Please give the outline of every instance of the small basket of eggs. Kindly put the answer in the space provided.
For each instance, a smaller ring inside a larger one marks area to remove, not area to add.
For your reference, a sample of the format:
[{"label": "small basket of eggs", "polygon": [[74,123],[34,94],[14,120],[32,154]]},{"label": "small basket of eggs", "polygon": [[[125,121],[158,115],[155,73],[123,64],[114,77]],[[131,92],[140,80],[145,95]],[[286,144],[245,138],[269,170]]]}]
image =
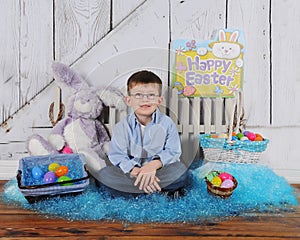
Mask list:
[{"label": "small basket of eggs", "polygon": [[207,186],[207,190],[210,194],[226,199],[230,197],[238,185],[238,183],[236,179],[230,174],[226,172],[218,171],[210,171],[205,177],[206,184]]},{"label": "small basket of eggs", "polygon": [[[242,163],[256,163],[259,161],[262,154],[266,149],[269,142],[269,140],[263,137],[261,134],[250,131],[242,131],[240,128],[240,124],[242,116],[242,94],[240,91],[234,100],[235,102],[232,107],[231,116],[229,122],[228,133],[204,134],[199,134],[199,140],[200,144],[203,149],[204,155],[205,160],[213,162],[219,162]],[[235,109],[237,110],[235,115]]]}]

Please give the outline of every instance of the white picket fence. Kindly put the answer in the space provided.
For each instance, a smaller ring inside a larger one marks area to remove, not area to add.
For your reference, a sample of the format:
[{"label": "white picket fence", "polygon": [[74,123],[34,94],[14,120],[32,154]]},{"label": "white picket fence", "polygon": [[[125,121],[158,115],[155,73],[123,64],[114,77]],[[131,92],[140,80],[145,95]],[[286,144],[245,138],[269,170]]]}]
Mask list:
[{"label": "white picket fence", "polygon": [[[170,116],[177,126],[178,131],[181,139],[182,151],[181,160],[184,162],[198,157],[199,151],[199,144],[198,137],[200,133],[218,133],[227,132],[231,116],[234,109],[234,98],[207,98],[197,97],[193,98],[181,97],[179,96],[176,88],[173,88],[164,99],[164,101],[160,108],[161,111]],[[115,124],[126,116],[127,112],[120,112],[114,108],[109,108],[109,113],[106,120],[102,119],[105,123],[106,127],[111,134]]]}]

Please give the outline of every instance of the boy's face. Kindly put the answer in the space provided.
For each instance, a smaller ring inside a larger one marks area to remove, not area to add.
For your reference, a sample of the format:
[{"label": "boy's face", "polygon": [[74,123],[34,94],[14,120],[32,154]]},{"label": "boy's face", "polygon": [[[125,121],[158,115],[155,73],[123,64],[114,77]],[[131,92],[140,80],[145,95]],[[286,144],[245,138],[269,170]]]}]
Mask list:
[{"label": "boy's face", "polygon": [[140,118],[151,117],[153,113],[156,109],[162,102],[162,98],[159,93],[159,84],[154,83],[150,83],[148,84],[138,84],[131,88],[130,91],[130,96],[126,96],[125,100],[128,106],[132,107],[137,117]]}]

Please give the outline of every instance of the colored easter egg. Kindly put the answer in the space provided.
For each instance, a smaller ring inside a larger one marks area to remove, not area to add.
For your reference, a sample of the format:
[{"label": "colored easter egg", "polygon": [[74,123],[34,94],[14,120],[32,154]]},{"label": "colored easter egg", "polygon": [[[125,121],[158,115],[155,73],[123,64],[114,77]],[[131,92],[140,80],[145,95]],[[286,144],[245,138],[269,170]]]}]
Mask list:
[{"label": "colored easter egg", "polygon": [[213,178],[219,175],[220,174],[216,171],[213,171],[209,172],[206,176],[206,178],[209,179],[207,180],[211,182]]},{"label": "colored easter egg", "polygon": [[68,172],[68,167],[66,166],[61,166],[57,168],[55,172],[55,174],[58,178],[59,177],[66,175]]},{"label": "colored easter egg", "polygon": [[50,171],[51,172],[47,172],[44,176],[44,183],[48,184],[46,183],[52,183],[56,181],[56,178],[55,173]]},{"label": "colored easter egg", "polygon": [[58,167],[60,167],[60,165],[58,163],[54,162],[50,164],[49,163],[48,169],[49,171],[54,172],[55,172]]},{"label": "colored easter egg", "polygon": [[244,136],[240,138],[241,141],[245,141],[249,140],[248,137]]},{"label": "colored easter egg", "polygon": [[[66,176],[62,176],[58,178],[57,182],[62,183],[66,181],[68,181],[72,180],[70,177]],[[69,186],[74,184],[72,183],[65,183],[60,185],[64,186]]]},{"label": "colored easter egg", "polygon": [[223,181],[221,185],[222,188],[230,188],[234,186],[234,182],[232,180],[228,179],[227,179]]},{"label": "colored easter egg", "polygon": [[259,137],[263,139],[262,135],[257,133],[255,134],[257,138],[258,137]]},{"label": "colored easter egg", "polygon": [[37,166],[35,166],[34,168],[33,166],[31,173],[32,173],[32,177],[36,180],[38,180],[42,178],[44,174],[41,168]]},{"label": "colored easter egg", "polygon": [[244,135],[241,133],[239,133],[236,135],[238,139],[241,139]]},{"label": "colored easter egg", "polygon": [[235,136],[232,136],[232,140],[234,141],[239,139]]},{"label": "colored easter egg", "polygon": [[244,131],[243,134],[245,136],[247,136],[249,132],[250,131]]},{"label": "colored easter egg", "polygon": [[256,141],[263,141],[263,138],[258,136],[253,140]]},{"label": "colored easter egg", "polygon": [[219,176],[215,176],[212,180],[211,183],[216,186],[220,186],[222,182],[221,178]]},{"label": "colored easter egg", "polygon": [[257,137],[256,136],[254,133],[250,132],[247,134],[247,136],[250,141],[255,141],[253,140]]},{"label": "colored easter egg", "polygon": [[213,138],[217,138],[219,137],[215,134],[212,134],[211,137]]},{"label": "colored easter egg", "polygon": [[189,96],[193,95],[196,91],[196,88],[193,86],[185,86],[184,88],[183,95],[185,96]]},{"label": "colored easter egg", "polygon": [[221,179],[223,181],[227,179],[232,180],[233,178],[231,174],[224,172],[222,173],[220,173],[219,176]]},{"label": "colored easter egg", "polygon": [[183,94],[184,87],[183,87],[182,83],[179,82],[175,82],[174,85],[175,88],[177,88],[178,94]]},{"label": "colored easter egg", "polygon": [[232,132],[232,136],[236,136],[236,133],[234,132]]},{"label": "colored easter egg", "polygon": [[62,151],[63,154],[72,154],[73,153],[72,149],[67,146],[65,146]]},{"label": "colored easter egg", "polygon": [[228,137],[229,136],[225,133],[222,133],[218,135],[218,138],[223,138],[227,139]]}]

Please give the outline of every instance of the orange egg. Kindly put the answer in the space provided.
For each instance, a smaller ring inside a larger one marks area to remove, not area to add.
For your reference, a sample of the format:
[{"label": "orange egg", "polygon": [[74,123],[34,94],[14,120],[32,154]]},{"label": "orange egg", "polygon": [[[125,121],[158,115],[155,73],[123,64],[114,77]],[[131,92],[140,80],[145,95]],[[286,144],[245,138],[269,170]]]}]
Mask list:
[{"label": "orange egg", "polygon": [[213,138],[217,138],[219,137],[215,134],[212,134],[211,137]]},{"label": "orange egg", "polygon": [[59,177],[66,175],[68,172],[68,167],[66,166],[61,166],[57,168],[55,172],[55,174],[58,178]]},{"label": "orange egg", "polygon": [[256,141],[263,141],[263,138],[259,136],[255,136],[257,137],[253,140]]},{"label": "orange egg", "polygon": [[232,136],[236,136],[236,133],[234,132],[232,132]]},{"label": "orange egg", "polygon": [[257,133],[255,134],[257,138],[258,137],[259,137],[263,139],[262,135],[261,135]]}]

